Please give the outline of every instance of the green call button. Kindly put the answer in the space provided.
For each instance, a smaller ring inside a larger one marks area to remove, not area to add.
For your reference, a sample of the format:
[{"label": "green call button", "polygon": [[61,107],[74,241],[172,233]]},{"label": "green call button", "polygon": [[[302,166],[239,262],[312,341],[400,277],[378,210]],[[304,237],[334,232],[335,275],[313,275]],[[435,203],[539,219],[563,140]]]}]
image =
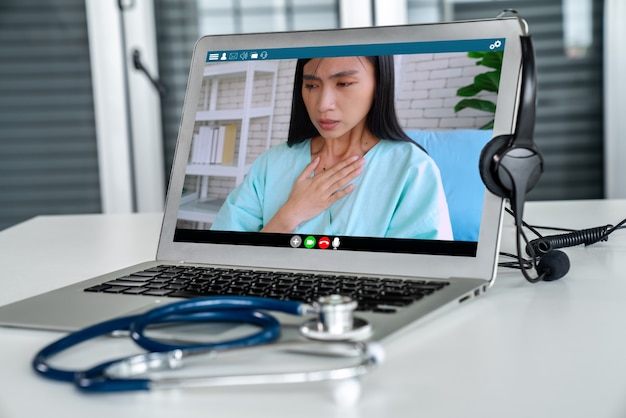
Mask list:
[{"label": "green call button", "polygon": [[307,236],[304,241],[304,246],[309,249],[314,247],[316,245],[316,241],[315,237],[311,236]]}]

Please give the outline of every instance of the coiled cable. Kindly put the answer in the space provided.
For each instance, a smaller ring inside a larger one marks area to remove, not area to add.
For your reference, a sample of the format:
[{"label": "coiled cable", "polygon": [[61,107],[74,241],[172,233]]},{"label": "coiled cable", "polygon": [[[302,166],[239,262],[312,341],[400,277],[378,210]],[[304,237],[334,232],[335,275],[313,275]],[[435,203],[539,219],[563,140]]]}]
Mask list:
[{"label": "coiled cable", "polygon": [[547,253],[552,250],[562,248],[567,248],[580,245],[590,245],[602,241],[608,241],[608,236],[607,232],[611,231],[613,225],[606,225],[597,227],[584,229],[563,234],[544,236],[530,241],[527,245],[526,250],[527,254],[534,254],[539,256]]},{"label": "coiled cable", "polygon": [[[530,225],[522,220],[522,226],[530,231],[539,238],[530,241],[526,240],[526,251],[529,255],[531,259],[518,258],[516,254],[500,253],[501,256],[514,259],[516,261],[504,261],[497,264],[501,267],[525,270],[533,268],[535,262],[551,250],[582,245],[588,246],[603,241],[608,241],[608,237],[614,232],[625,228],[626,218],[614,226],[608,225],[578,230],[544,226]],[[565,231],[561,234],[544,236],[538,231],[542,229],[560,231]],[[506,212],[513,216],[514,215],[511,209],[505,208]]]}]

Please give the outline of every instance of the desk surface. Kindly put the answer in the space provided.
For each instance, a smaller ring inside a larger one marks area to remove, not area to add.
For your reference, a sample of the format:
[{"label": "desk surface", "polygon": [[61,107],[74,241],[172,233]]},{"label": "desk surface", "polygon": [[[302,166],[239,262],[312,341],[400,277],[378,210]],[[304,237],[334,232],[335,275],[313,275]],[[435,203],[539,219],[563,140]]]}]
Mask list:
[{"label": "desk surface", "polygon": [[[626,231],[617,231],[607,243],[567,250],[573,266],[565,279],[550,283],[528,284],[518,272],[500,269],[495,286],[485,295],[452,312],[419,325],[385,343],[386,361],[379,369],[364,377],[361,401],[352,407],[334,404],[328,384],[220,388],[83,396],[68,385],[41,379],[30,370],[31,358],[41,347],[60,337],[61,333],[0,328],[0,417],[70,416],[179,417],[233,416],[268,417],[294,416],[349,417],[621,417],[626,416],[626,303],[623,296],[626,292]],[[158,214],[136,215],[96,215],[39,217],[0,232],[0,267],[4,284],[0,304],[4,304],[154,257],[161,218]],[[578,201],[574,202],[534,202],[527,204],[525,220],[532,224],[580,228],[616,223],[626,217],[626,201]],[[513,228],[509,224],[504,230],[502,250],[512,250]]]}]

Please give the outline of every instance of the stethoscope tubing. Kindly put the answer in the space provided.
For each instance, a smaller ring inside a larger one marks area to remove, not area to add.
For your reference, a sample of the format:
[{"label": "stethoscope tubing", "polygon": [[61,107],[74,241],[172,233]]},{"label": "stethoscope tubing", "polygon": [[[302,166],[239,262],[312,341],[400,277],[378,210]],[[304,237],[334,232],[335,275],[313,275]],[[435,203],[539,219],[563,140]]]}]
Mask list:
[{"label": "stethoscope tubing", "polygon": [[[380,357],[366,343],[350,341],[351,337],[363,332],[347,333],[343,342],[334,333],[327,342],[309,341],[308,353],[343,356],[347,350],[353,352],[352,357],[358,357],[358,363],[340,368],[251,375],[177,377],[147,376],[149,372],[182,368],[182,359],[190,356],[216,354],[227,350],[242,349],[271,343],[280,338],[280,321],[264,311],[275,311],[300,316],[317,312],[318,307],[295,301],[283,301],[265,298],[232,296],[200,298],[180,301],[155,308],[145,313],[108,320],[72,333],[46,346],[35,355],[31,365],[37,373],[49,379],[73,383],[79,390],[87,392],[110,392],[146,390],[161,388],[201,386],[217,386],[268,383],[288,383],[346,379],[360,376],[380,362]],[[69,370],[51,366],[49,360],[63,351],[94,338],[128,331],[131,339],[149,353],[107,361],[85,370]],[[260,327],[258,331],[246,336],[218,342],[185,343],[179,342],[173,343],[148,337],[147,332],[150,326],[172,323],[187,323],[192,322],[231,322],[251,324]],[[274,343],[271,347],[293,349],[294,343],[301,346],[307,342],[295,342]]]},{"label": "stethoscope tubing", "polygon": [[[242,297],[216,297],[210,298],[192,299],[173,304],[166,305],[151,310],[135,319],[129,326],[130,336],[138,345],[148,351],[169,351],[179,349],[225,349],[267,343],[278,338],[280,331],[280,323],[272,316],[266,314],[258,309],[282,312],[294,315],[301,315],[302,302],[282,301],[264,298]],[[224,322],[247,323],[262,327],[260,332],[238,339],[218,343],[196,344],[187,345],[181,344],[172,344],[150,338],[144,333],[148,326],[158,323],[177,322],[189,322],[190,318],[199,322]]]},{"label": "stethoscope tubing", "polygon": [[[84,388],[89,380],[96,380],[96,376],[110,365],[123,359],[109,361],[86,370],[70,370],[50,366],[49,359],[65,350],[92,339],[125,330],[130,331],[131,338],[141,347],[152,352],[170,351],[175,349],[198,350],[220,350],[268,343],[277,339],[280,334],[280,324],[274,317],[256,309],[269,310],[301,315],[303,303],[253,297],[219,297],[217,298],[200,298],[181,301],[156,308],[143,314],[121,317],[99,323],[69,334],[45,347],[36,354],[32,362],[32,367],[38,374],[53,380],[75,383]],[[243,322],[258,325],[261,329],[257,332],[241,338],[215,343],[206,343],[187,345],[175,345],[152,339],[145,335],[145,330],[151,325],[160,324],[169,322]],[[137,390],[141,386],[147,386],[145,379],[115,379],[120,388],[111,390]],[[105,379],[112,385],[113,380]],[[124,389],[125,384],[132,388]]]},{"label": "stethoscope tubing", "polygon": [[[75,383],[79,389],[85,392],[103,392],[204,387],[216,387],[267,384],[305,383],[333,380],[344,380],[360,377],[383,361],[382,349],[377,344],[354,341],[328,342],[306,341],[286,341],[254,348],[254,350],[282,350],[290,352],[352,358],[356,358],[357,362],[349,365],[329,369],[299,370],[283,373],[268,373],[248,374],[171,377],[160,375],[148,379],[135,377],[139,370],[132,371],[128,369],[128,363],[150,363],[153,355],[160,365],[153,368],[158,371],[178,369],[183,367],[184,359],[189,356],[196,356],[212,358],[218,357],[222,351],[210,350],[197,350],[192,352],[183,350],[175,350],[175,352],[155,352],[133,356],[120,361],[107,362],[79,374]],[[227,352],[250,349],[252,347],[241,347]]]},{"label": "stethoscope tubing", "polygon": [[79,344],[95,338],[113,333],[120,330],[127,330],[131,323],[140,315],[133,315],[114,319],[96,324],[72,333],[50,344],[39,351],[33,359],[32,364],[33,369],[39,374],[49,379],[66,382],[74,382],[77,376],[80,371],[62,369],[54,367],[49,364],[49,359],[54,356],[70,348]]}]

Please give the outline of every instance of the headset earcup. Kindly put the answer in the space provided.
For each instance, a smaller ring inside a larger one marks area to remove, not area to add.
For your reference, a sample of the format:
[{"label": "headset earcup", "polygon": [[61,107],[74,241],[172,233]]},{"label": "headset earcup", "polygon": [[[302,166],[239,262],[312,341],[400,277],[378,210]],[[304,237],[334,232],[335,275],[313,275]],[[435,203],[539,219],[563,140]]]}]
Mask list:
[{"label": "headset earcup", "polygon": [[481,152],[479,164],[479,171],[484,184],[489,191],[498,196],[504,198],[510,198],[512,191],[504,187],[500,181],[496,166],[496,158],[507,149],[512,138],[512,135],[502,135],[494,138],[486,144]]}]

